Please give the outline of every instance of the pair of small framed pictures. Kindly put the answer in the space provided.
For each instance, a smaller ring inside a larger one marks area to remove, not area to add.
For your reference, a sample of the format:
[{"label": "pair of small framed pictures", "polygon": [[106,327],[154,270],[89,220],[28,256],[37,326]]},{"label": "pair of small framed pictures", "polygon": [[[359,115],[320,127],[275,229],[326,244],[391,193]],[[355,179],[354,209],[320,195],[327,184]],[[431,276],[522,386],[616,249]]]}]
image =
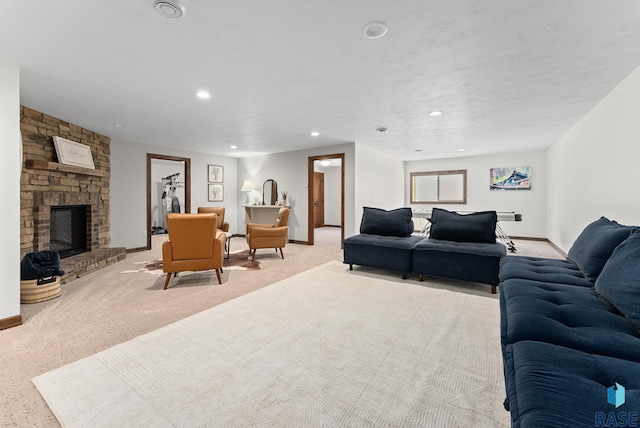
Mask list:
[{"label": "pair of small framed pictures", "polygon": [[217,165],[208,165],[208,201],[213,202],[220,202],[224,200],[224,167]]}]

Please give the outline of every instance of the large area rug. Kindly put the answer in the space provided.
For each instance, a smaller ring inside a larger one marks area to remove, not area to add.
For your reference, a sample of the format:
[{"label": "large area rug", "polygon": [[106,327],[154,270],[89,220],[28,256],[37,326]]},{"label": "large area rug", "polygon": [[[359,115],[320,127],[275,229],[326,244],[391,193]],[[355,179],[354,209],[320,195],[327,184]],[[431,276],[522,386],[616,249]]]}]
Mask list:
[{"label": "large area rug", "polygon": [[365,270],[350,271],[339,262],[330,262],[210,309],[33,379],[34,383],[63,427],[151,426],[156,427],[247,427],[252,426],[303,427],[509,427],[509,414],[501,407],[504,396],[499,339],[499,307],[494,295],[481,296],[429,287],[429,282],[419,284]]}]

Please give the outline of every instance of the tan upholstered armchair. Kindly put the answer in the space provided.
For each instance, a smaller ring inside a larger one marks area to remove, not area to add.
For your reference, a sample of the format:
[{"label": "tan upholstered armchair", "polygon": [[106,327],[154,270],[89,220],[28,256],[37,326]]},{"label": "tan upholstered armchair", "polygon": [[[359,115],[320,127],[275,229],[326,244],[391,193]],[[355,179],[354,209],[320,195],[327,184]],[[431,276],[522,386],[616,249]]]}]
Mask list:
[{"label": "tan upholstered armchair", "polygon": [[279,249],[282,258],[284,259],[282,250],[288,241],[288,225],[289,209],[284,207],[279,209],[277,221],[273,224],[266,224],[248,223],[246,237],[252,259],[255,260],[256,249],[271,248],[275,248],[277,253]]},{"label": "tan upholstered armchair", "polygon": [[218,281],[222,283],[220,273],[222,269],[226,237],[225,232],[217,232],[217,214],[185,214],[171,213],[166,215],[169,236],[169,240],[163,243],[162,251],[163,263],[163,271],[167,273],[164,288],[166,290],[172,273],[176,276],[178,272],[189,271],[197,271],[215,269]]},{"label": "tan upholstered armchair", "polygon": [[223,232],[228,233],[229,229],[229,223],[225,221],[224,216],[225,218],[225,207],[219,206],[215,207],[198,207],[198,213],[213,213],[217,214],[217,228]]}]

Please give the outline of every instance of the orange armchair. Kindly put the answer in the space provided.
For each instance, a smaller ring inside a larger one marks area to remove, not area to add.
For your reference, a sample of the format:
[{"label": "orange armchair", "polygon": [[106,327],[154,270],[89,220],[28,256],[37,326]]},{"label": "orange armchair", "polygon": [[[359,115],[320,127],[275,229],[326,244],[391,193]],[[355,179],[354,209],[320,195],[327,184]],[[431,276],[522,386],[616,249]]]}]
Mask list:
[{"label": "orange armchair", "polygon": [[189,271],[197,271],[215,269],[219,284],[222,283],[220,273],[223,265],[224,249],[226,238],[225,232],[217,232],[217,215],[213,213],[209,214],[185,214],[171,213],[166,215],[169,236],[169,240],[163,243],[162,249],[163,263],[163,271],[167,273],[164,287],[166,291],[172,272],[176,276],[178,272]]},{"label": "orange armchair", "polygon": [[228,234],[229,228],[229,223],[224,220],[225,214],[225,207],[221,206],[215,207],[198,207],[198,213],[213,213],[217,214],[217,228]]},{"label": "orange armchair", "polygon": [[279,210],[277,219],[275,224],[268,224],[248,223],[246,237],[252,259],[255,260],[256,249],[275,248],[277,253],[279,249],[282,258],[284,259],[282,250],[288,241],[288,225],[289,209],[284,207]]}]

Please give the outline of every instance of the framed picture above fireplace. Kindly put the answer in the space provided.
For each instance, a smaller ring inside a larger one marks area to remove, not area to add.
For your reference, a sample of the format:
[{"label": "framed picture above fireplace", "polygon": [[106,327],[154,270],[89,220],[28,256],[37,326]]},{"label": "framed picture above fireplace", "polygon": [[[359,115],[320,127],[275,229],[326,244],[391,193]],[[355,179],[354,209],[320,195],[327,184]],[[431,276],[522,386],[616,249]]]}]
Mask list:
[{"label": "framed picture above fireplace", "polygon": [[59,163],[87,168],[91,169],[95,169],[94,161],[93,160],[90,147],[84,144],[78,143],[58,136],[54,136],[53,139]]}]

